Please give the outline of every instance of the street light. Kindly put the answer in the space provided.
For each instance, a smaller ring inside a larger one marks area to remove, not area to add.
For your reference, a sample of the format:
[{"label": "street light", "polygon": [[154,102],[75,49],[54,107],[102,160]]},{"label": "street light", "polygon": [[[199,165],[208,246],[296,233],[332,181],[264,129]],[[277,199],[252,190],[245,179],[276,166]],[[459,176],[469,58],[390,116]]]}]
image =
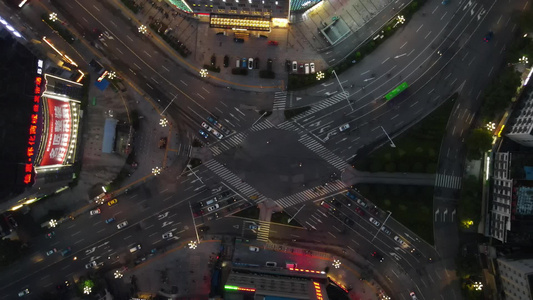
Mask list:
[{"label": "street light", "polygon": [[325,74],[321,71],[319,71],[318,73],[317,71],[316,78],[318,81],[325,78]]},{"label": "street light", "polygon": [[89,286],[84,286],[83,293],[89,295],[91,292],[92,288]]},{"label": "street light", "polygon": [[116,78],[117,75],[116,74],[114,71],[112,71],[107,74],[107,75],[109,79],[113,79]]},{"label": "street light", "polygon": [[334,69],[332,72],[335,76],[342,91],[345,96],[346,100],[348,103],[352,111],[353,111],[353,108],[348,98],[348,96],[346,92],[345,92],[343,87]]},{"label": "street light", "polygon": [[207,69],[200,69],[200,73],[199,71],[201,77],[203,78],[207,77],[208,73]]},{"label": "street light", "polygon": [[115,270],[114,274],[114,278],[117,279],[122,278],[123,276],[122,272],[118,270]]},{"label": "street light", "polygon": [[494,122],[490,122],[486,124],[486,126],[487,130],[492,131],[494,131],[496,128],[496,124]]},{"label": "street light", "polygon": [[520,58],[519,59],[519,63],[529,64],[528,63],[528,59],[525,55]]},{"label": "street light", "polygon": [[154,167],[152,170],[153,175],[156,176],[160,174],[161,172],[161,168],[157,167]]},{"label": "street light", "polygon": [[336,269],[340,268],[341,264],[340,260],[336,259],[334,259],[333,264],[333,265]]},{"label": "street light", "polygon": [[402,15],[398,15],[396,19],[397,19],[397,24],[400,24],[401,25],[405,23],[405,17]]},{"label": "street light", "polygon": [[193,250],[197,248],[197,244],[198,245],[196,241],[190,241],[188,244],[189,249],[193,249]]},{"label": "street light", "polygon": [[49,16],[49,18],[52,22],[56,22],[54,21],[58,20],[57,13],[53,12],[55,13],[51,13]]},{"label": "street light", "polygon": [[144,25],[140,25],[138,28],[139,32],[143,34],[147,34],[148,30],[147,32],[147,27]]},{"label": "street light", "polygon": [[168,124],[169,123],[167,119],[165,118],[161,118],[159,123],[162,127],[166,127]]},{"label": "street light", "polygon": [[52,228],[56,227],[58,223],[57,222],[55,219],[51,219],[49,222],[49,226]]}]

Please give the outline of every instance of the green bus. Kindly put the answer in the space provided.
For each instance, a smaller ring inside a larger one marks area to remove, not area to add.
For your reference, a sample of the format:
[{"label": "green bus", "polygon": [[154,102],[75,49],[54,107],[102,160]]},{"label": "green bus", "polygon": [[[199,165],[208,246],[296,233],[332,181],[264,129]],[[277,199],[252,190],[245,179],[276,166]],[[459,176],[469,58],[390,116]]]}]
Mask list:
[{"label": "green bus", "polygon": [[383,97],[388,101],[392,99],[398,95],[402,92],[409,87],[407,83],[408,82],[404,82],[402,83],[390,92]]}]

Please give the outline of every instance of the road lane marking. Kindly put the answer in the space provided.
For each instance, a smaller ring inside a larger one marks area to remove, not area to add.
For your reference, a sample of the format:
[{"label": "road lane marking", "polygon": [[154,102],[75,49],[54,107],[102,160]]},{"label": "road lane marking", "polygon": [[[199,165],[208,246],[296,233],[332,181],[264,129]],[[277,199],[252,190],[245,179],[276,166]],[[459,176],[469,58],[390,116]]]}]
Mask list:
[{"label": "road lane marking", "polygon": [[359,245],[359,243],[352,239],[350,240],[357,245]]},{"label": "road lane marking", "polygon": [[77,224],[72,224],[74,225],[70,225],[69,227],[66,228],[69,229],[75,226]]},{"label": "road lane marking", "polygon": [[89,23],[89,22],[86,18],[82,17],[82,18],[85,22]]},{"label": "road lane marking", "polygon": [[128,235],[130,236],[124,237],[124,240],[128,239],[132,237],[132,235]]},{"label": "road lane marking", "polygon": [[134,40],[130,37],[128,36],[130,35],[126,35],[126,36],[129,40],[133,42]]},{"label": "road lane marking", "polygon": [[173,197],[171,196],[170,196],[166,198],[162,201],[167,201],[168,200]]},{"label": "road lane marking", "polygon": [[165,189],[161,191],[159,192],[162,193],[163,193],[169,190],[167,189],[169,188]]},{"label": "road lane marking", "polygon": [[145,84],[152,89],[154,89],[152,86],[147,83]]},{"label": "road lane marking", "polygon": [[426,35],[424,39],[428,39],[427,38],[432,32],[433,31],[429,31],[427,35]]},{"label": "road lane marking", "polygon": [[201,95],[198,93],[196,93],[198,96],[205,100],[205,98]]},{"label": "road lane marking", "polygon": [[418,32],[423,26],[423,24],[419,25],[421,26],[415,31]]},{"label": "road lane marking", "polygon": [[208,93],[210,93],[208,90],[203,87],[201,88]]},{"label": "road lane marking", "polygon": [[160,83],[157,81],[157,80],[152,77],[151,78],[152,80],[158,84]]},{"label": "road lane marking", "polygon": [[77,241],[73,244],[75,245],[85,240],[83,239]]},{"label": "road lane marking", "polygon": [[116,48],[117,51],[123,55],[124,53],[118,48]]},{"label": "road lane marking", "polygon": [[401,49],[408,43],[406,42],[403,44],[402,45],[399,49]]},{"label": "road lane marking", "polygon": [[99,10],[94,4],[93,7],[99,12],[100,12],[100,8]]},{"label": "road lane marking", "polygon": [[170,72],[170,70],[164,66],[161,67],[163,68],[167,71]]},{"label": "road lane marking", "polygon": [[151,58],[152,57],[148,52],[144,50],[143,52]]},{"label": "road lane marking", "polygon": [[328,234],[329,234],[334,238],[336,238],[336,236],[330,232],[328,230]]},{"label": "road lane marking", "polygon": [[82,232],[80,231],[77,232],[71,235],[72,236],[74,236]]},{"label": "road lane marking", "polygon": [[440,20],[442,21],[442,20],[445,16],[447,13],[446,11],[441,18]]},{"label": "road lane marking", "polygon": [[186,86],[188,86],[188,84],[187,84],[182,80],[179,81]]},{"label": "road lane marking", "polygon": [[381,64],[383,64],[389,60],[390,58],[389,56],[388,58],[384,60]]}]

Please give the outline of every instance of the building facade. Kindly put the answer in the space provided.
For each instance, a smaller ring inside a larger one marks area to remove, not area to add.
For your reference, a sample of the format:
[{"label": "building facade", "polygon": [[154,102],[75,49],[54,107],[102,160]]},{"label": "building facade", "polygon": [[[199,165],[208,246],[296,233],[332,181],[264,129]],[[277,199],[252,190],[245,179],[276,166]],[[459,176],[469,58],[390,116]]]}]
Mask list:
[{"label": "building facade", "polygon": [[504,295],[506,300],[529,300],[533,299],[533,259],[514,259],[502,257],[497,259],[499,272],[499,278]]},{"label": "building facade", "polygon": [[507,240],[507,234],[511,229],[511,209],[513,189],[513,181],[510,175],[510,167],[512,154],[508,152],[499,152],[494,155],[493,174],[493,180],[492,199],[490,209],[490,218],[489,235],[492,237],[505,243]]},{"label": "building facade", "polygon": [[533,147],[533,91],[530,91],[526,96],[523,102],[523,106],[520,111],[516,119],[509,132],[506,136],[512,140],[524,146],[529,147]]}]

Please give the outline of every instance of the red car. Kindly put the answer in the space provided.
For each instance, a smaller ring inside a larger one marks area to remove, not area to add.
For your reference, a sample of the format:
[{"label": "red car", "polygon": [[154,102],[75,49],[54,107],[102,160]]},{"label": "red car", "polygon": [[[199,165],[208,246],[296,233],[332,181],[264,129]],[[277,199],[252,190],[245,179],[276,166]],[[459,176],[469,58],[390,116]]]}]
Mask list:
[{"label": "red car", "polygon": [[364,211],[362,211],[360,207],[356,207],[355,210],[359,215],[363,216],[365,215]]},{"label": "red car", "polygon": [[268,44],[270,45],[277,46],[278,44],[278,42],[276,41],[269,41]]}]

